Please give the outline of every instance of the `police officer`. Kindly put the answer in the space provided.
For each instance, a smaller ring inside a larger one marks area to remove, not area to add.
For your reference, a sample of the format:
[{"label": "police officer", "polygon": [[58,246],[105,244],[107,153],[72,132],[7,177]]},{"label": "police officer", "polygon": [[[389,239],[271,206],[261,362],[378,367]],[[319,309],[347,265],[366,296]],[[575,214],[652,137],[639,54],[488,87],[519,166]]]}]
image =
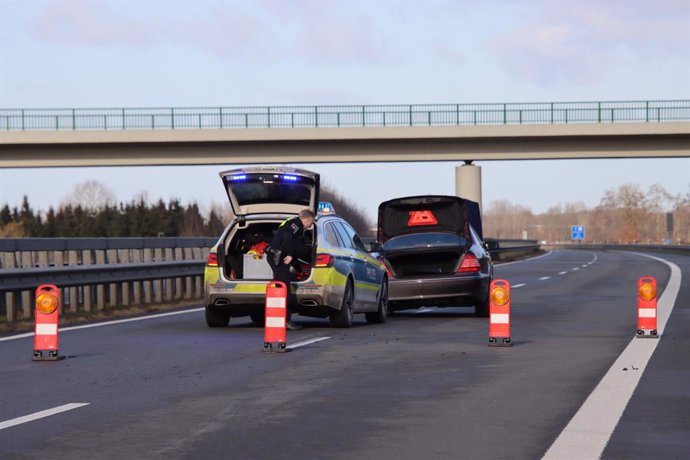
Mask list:
[{"label": "police officer", "polygon": [[273,279],[281,282],[286,285],[288,294],[287,303],[287,328],[290,330],[297,330],[302,327],[291,322],[291,313],[295,306],[295,299],[291,292],[290,285],[291,277],[290,270],[290,266],[296,259],[296,248],[303,235],[304,229],[311,229],[313,225],[315,216],[313,212],[307,208],[299,212],[298,217],[292,218],[287,220],[280,226],[275,234],[268,250],[269,255],[268,260],[273,272]]}]

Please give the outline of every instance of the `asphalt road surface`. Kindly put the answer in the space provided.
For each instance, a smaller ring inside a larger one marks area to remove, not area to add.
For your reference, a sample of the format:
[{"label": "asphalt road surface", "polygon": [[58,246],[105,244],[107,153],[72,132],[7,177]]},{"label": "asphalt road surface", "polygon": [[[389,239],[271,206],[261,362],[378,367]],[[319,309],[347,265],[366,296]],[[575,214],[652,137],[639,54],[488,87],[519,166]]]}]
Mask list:
[{"label": "asphalt road surface", "polygon": [[[382,325],[368,325],[360,315],[352,329],[331,329],[326,320],[299,318],[305,329],[287,334],[292,350],[284,354],[262,354],[263,331],[245,319],[233,319],[229,328],[207,329],[200,308],[60,331],[60,353],[68,358],[57,362],[31,362],[32,336],[0,336],[0,458],[73,459],[81,458],[376,459],[527,459],[552,458],[690,458],[690,256],[662,255],[665,261],[625,252],[560,251],[526,261],[496,266],[496,275],[512,283],[512,348],[487,347],[487,319],[474,318],[472,308],[424,308],[398,313]],[[670,315],[661,339],[636,339],[636,284],[642,275],[656,277]]]}]

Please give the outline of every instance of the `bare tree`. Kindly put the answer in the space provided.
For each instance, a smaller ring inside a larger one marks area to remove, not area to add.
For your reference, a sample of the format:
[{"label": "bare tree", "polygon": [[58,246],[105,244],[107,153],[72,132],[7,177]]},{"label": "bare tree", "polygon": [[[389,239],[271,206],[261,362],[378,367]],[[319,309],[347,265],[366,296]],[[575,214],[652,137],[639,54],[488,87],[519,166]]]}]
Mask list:
[{"label": "bare tree", "polygon": [[80,207],[86,212],[90,214],[95,214],[107,207],[116,205],[115,193],[100,182],[95,180],[90,180],[76,185],[70,193],[63,201],[61,207],[70,205],[75,208]]}]

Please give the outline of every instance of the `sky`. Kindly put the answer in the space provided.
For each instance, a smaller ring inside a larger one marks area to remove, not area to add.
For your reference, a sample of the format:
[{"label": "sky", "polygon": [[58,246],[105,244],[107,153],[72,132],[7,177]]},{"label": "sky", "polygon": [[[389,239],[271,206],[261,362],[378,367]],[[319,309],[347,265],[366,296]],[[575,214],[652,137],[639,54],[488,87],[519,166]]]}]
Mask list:
[{"label": "sky", "polygon": [[[296,0],[221,1],[201,0],[0,0],[0,108],[166,107],[243,106],[649,100],[690,99],[690,0],[496,0],[492,1]],[[589,207],[596,206],[605,191],[627,184],[639,184],[643,190],[658,182],[673,194],[690,194],[690,158],[678,159],[568,160],[550,161],[477,161],[482,170],[484,208],[498,200],[509,200],[539,213],[566,202],[582,202]],[[211,202],[225,203],[225,195],[217,173],[240,165],[211,166],[30,169],[0,169],[0,204],[19,205],[24,194],[37,209],[59,206],[78,183],[96,179],[112,190],[119,201],[128,201],[143,194],[153,200],[177,198],[209,209]],[[398,196],[425,194],[454,194],[454,162],[431,163],[353,164],[314,164],[298,166],[319,172],[324,182],[348,197],[374,220],[379,202]]]}]

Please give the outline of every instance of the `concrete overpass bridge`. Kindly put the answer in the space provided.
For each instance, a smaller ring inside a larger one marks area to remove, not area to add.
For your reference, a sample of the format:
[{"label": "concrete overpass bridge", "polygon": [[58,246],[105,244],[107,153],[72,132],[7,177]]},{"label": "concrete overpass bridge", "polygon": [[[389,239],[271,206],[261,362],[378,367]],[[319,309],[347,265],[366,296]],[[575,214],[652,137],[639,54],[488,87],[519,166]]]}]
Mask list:
[{"label": "concrete overpass bridge", "polygon": [[174,108],[64,109],[0,109],[0,168],[44,167],[245,164],[432,161],[461,161],[466,164],[456,168],[456,193],[481,202],[481,171],[471,162],[489,160],[690,157],[690,100],[668,101],[595,102],[355,106]]}]

